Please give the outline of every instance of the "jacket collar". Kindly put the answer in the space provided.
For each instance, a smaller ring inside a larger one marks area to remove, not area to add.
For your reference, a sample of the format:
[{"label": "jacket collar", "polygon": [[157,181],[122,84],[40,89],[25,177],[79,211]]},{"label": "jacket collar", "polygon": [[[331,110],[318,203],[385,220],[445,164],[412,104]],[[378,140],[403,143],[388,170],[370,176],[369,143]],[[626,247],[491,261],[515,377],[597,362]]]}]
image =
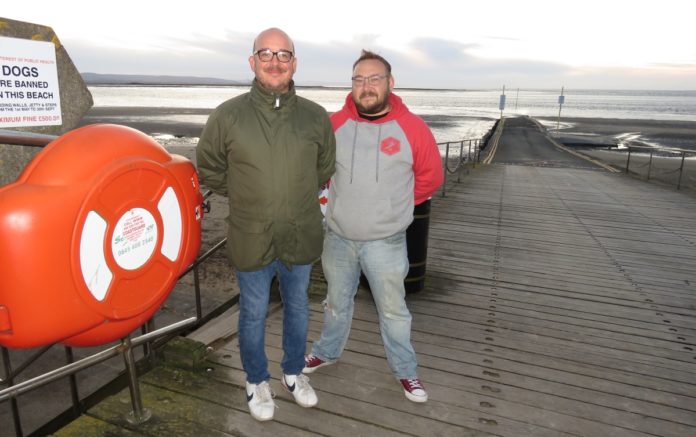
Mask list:
[{"label": "jacket collar", "polygon": [[265,89],[258,83],[257,79],[254,79],[252,83],[251,94],[252,100],[263,109],[280,109],[295,102],[296,98],[296,94],[294,85],[294,81],[290,81],[289,89],[286,93],[282,94],[273,93]]}]

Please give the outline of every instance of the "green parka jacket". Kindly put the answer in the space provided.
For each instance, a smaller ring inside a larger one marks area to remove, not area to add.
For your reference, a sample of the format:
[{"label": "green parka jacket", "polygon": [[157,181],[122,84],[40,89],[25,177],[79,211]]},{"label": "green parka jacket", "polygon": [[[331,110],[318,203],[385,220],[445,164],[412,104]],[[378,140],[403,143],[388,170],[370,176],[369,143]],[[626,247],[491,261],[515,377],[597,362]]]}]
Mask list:
[{"label": "green parka jacket", "polygon": [[296,95],[293,82],[287,94],[275,95],[263,90],[254,79],[251,91],[224,102],[210,115],[197,146],[197,164],[201,182],[217,193],[229,197],[228,235],[227,252],[231,262],[239,271],[254,271],[278,259],[286,265],[311,263],[317,260],[321,253],[323,238],[322,216],[317,195],[319,187],[329,179],[334,172],[335,160],[335,140],[331,124],[325,109],[317,104]]}]

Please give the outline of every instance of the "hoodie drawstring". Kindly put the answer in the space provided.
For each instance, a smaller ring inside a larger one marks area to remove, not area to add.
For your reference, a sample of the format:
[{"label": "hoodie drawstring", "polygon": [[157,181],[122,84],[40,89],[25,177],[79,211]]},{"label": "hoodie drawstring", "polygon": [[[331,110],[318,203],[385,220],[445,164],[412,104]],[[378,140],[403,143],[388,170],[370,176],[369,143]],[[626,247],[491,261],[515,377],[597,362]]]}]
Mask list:
[{"label": "hoodie drawstring", "polygon": [[376,159],[375,180],[378,184],[379,181],[378,179],[379,171],[379,166],[380,150],[381,136],[382,124],[378,124],[378,135],[376,151],[377,154]]},{"label": "hoodie drawstring", "polygon": [[[353,179],[355,158],[357,138],[358,136],[358,130],[360,123],[356,122],[355,124],[352,147],[351,163],[350,176],[350,182],[352,185]],[[376,145],[375,176],[375,182],[378,183],[379,181],[379,172],[380,148],[381,136],[382,124],[378,124],[378,136]]]},{"label": "hoodie drawstring", "polygon": [[355,152],[358,133],[358,127],[359,123],[355,123],[355,127],[354,131],[352,149],[351,163],[350,180],[351,185],[353,181],[354,162],[355,160]]}]

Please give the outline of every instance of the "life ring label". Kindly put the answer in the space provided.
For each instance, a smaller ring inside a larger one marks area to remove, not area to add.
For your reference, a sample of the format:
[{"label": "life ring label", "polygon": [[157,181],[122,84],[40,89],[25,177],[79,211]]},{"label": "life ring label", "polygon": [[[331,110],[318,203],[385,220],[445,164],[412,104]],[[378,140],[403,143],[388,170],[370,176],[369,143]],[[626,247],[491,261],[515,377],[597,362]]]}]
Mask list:
[{"label": "life ring label", "polygon": [[112,243],[112,254],[117,264],[122,268],[126,270],[134,270],[140,268],[149,260],[155,249],[157,242],[158,233],[157,224],[153,215],[145,209],[141,208],[133,208],[126,212],[118,221],[113,232]]}]

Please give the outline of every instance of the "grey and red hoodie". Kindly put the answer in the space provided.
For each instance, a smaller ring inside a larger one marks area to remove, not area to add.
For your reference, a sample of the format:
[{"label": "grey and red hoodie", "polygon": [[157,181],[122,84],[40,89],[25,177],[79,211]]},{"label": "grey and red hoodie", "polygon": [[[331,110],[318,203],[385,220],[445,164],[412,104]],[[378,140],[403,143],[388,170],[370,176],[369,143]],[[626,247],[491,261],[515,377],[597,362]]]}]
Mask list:
[{"label": "grey and red hoodie", "polygon": [[330,116],[336,138],[336,170],[330,182],[326,220],[330,230],[347,239],[362,241],[383,239],[406,229],[413,220],[413,207],[431,197],[443,181],[442,161],[438,147],[430,129],[422,119],[410,111],[398,96],[390,94],[391,111],[385,116],[373,121],[361,118],[350,93],[342,109]]}]

